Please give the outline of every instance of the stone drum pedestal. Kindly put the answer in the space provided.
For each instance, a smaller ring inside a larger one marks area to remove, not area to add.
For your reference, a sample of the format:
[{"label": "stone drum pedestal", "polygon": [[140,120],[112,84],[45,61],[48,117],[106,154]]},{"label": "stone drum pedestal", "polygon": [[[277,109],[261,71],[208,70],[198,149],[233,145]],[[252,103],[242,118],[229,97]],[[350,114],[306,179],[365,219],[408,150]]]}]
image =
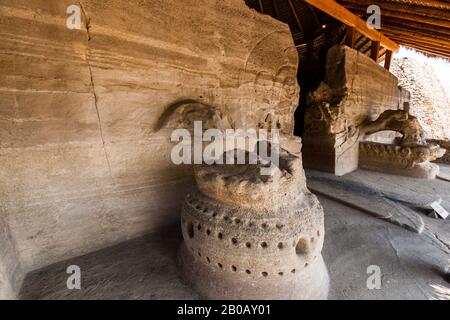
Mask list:
[{"label": "stone drum pedestal", "polygon": [[261,165],[225,165],[199,166],[195,168],[196,187],[186,198],[183,206],[181,222],[184,241],[180,248],[179,259],[182,276],[202,297],[210,299],[327,299],[329,284],[328,273],[321,254],[324,238],[324,219],[323,210],[317,198],[307,190],[301,159],[289,153],[283,151],[280,157],[280,163],[271,176],[260,175]]}]

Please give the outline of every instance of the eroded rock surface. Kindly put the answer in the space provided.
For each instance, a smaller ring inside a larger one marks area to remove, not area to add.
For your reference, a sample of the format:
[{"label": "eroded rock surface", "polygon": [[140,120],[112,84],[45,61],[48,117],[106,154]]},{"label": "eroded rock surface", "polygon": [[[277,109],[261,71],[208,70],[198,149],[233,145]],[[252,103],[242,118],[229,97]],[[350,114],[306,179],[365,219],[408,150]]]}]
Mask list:
[{"label": "eroded rock surface", "polygon": [[428,140],[429,143],[436,144],[440,146],[442,148],[446,150],[446,152],[443,157],[440,158],[435,161],[448,164],[450,164],[450,140],[436,140],[430,139],[432,140]]},{"label": "eroded rock surface", "polygon": [[422,178],[434,179],[439,171],[439,167],[431,162],[441,157],[445,154],[446,150],[435,144],[429,144],[425,138],[425,132],[417,118],[409,114],[409,107],[405,103],[405,110],[388,110],[384,112],[374,121],[366,121],[360,128],[360,132],[366,135],[371,135],[383,131],[394,131],[401,135],[401,137],[394,139],[392,143],[386,144],[368,141],[361,142],[359,148],[359,165],[361,168],[378,171]]},{"label": "eroded rock surface", "polygon": [[428,139],[450,140],[450,100],[433,67],[426,63],[409,57],[393,58],[390,71],[399,78],[399,84],[411,93],[411,113],[418,118],[425,131]]}]

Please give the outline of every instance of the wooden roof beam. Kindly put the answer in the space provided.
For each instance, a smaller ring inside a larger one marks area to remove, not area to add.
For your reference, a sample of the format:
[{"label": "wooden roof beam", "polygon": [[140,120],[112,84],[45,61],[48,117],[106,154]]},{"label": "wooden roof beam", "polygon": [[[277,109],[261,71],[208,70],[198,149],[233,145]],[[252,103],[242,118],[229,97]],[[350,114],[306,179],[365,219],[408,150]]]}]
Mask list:
[{"label": "wooden roof beam", "polygon": [[333,0],[329,0],[325,1],[321,0],[304,0],[309,4],[324,12],[345,24],[348,26],[353,27],[362,34],[374,41],[380,42],[380,45],[391,51],[396,52],[399,50],[399,45],[395,42],[388,38],[378,31],[374,29],[370,29],[367,25],[367,23],[347,9]]}]

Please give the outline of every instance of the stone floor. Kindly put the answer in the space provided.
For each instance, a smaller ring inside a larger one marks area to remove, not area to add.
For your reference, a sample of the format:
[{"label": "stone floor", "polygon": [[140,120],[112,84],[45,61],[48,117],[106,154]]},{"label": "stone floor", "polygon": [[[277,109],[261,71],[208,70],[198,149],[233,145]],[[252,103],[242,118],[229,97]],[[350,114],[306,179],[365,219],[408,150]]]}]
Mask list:
[{"label": "stone floor", "polygon": [[[450,278],[446,270],[450,264],[450,256],[430,240],[396,225],[373,217],[359,210],[320,196],[319,198],[325,210],[326,233],[323,255],[329,269],[331,280],[330,299],[450,299]],[[21,299],[195,299],[200,298],[178,278],[176,264],[176,252],[181,239],[178,227],[174,226],[166,230],[80,257],[59,263],[31,273],[26,277],[21,293]],[[417,194],[433,196],[437,194],[443,198],[443,206],[450,210],[450,183],[442,180],[429,181],[399,177],[360,170],[351,174],[350,179],[362,179],[370,185],[391,188],[401,187],[412,195]],[[78,265],[81,269],[82,290],[68,290],[66,286],[67,277],[66,268],[71,265]],[[368,267],[373,265],[378,266],[381,272],[381,289],[367,289]],[[450,221],[434,220],[443,230],[450,238]],[[447,166],[444,170],[450,171]]]}]

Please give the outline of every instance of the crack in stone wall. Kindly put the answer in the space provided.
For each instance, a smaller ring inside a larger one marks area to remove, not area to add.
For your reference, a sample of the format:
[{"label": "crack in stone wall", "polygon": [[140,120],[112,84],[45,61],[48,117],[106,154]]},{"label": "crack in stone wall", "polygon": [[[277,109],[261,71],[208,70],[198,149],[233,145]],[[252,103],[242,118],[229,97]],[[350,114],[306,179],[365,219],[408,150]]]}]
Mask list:
[{"label": "crack in stone wall", "polygon": [[83,17],[85,22],[85,26],[87,35],[87,41],[88,43],[86,49],[86,62],[88,66],[93,97],[94,99],[94,103],[98,120],[99,130],[104,152],[105,154],[105,158],[109,171],[112,180],[114,181],[111,166],[111,164],[105,144],[105,141],[100,113],[98,106],[98,97],[96,92],[93,74],[90,58],[90,49],[89,42],[91,41],[90,26],[90,19],[87,15],[85,10],[80,0],[79,4],[83,15]]}]

